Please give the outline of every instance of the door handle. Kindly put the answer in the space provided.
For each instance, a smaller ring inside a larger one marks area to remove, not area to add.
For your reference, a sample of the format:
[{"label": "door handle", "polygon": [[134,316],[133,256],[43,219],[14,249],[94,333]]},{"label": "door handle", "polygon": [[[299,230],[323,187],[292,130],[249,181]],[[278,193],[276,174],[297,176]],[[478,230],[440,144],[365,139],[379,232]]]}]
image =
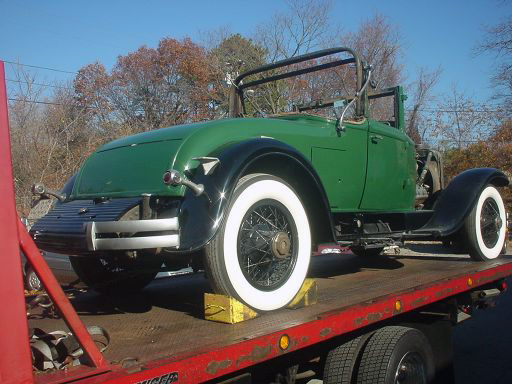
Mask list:
[{"label": "door handle", "polygon": [[378,141],[383,139],[383,136],[379,135],[373,135],[369,138],[371,138],[372,143],[378,143]]}]

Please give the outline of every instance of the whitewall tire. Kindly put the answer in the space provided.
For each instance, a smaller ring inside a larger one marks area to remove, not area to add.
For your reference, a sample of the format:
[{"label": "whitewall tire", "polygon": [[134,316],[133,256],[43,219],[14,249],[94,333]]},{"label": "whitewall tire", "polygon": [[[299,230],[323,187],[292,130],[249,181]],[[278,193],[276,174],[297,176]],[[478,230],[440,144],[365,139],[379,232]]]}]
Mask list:
[{"label": "whitewall tire", "polygon": [[206,247],[206,269],[215,291],[234,297],[256,310],[263,311],[274,310],[285,306],[294,298],[304,281],[309,265],[311,250],[311,236],[307,215],[300,199],[291,187],[283,180],[267,174],[251,174],[240,179],[233,194],[222,225],[214,239]]},{"label": "whitewall tire", "polygon": [[506,213],[503,201],[497,189],[493,185],[488,185],[480,194],[471,212],[467,218],[462,229],[463,235],[471,257],[476,260],[482,261],[494,259],[498,257],[502,251],[504,245],[506,233]]}]

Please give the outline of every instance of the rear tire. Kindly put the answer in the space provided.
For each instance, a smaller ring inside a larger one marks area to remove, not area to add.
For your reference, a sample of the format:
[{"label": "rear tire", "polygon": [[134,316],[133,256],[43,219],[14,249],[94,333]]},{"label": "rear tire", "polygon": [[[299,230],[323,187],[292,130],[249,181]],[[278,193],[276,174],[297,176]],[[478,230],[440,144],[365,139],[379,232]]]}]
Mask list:
[{"label": "rear tire", "polygon": [[326,357],[324,369],[323,380],[323,384],[352,384],[355,379],[356,368],[358,364],[363,351],[363,349],[370,335],[363,335],[349,341],[331,350]]},{"label": "rear tire", "polygon": [[141,290],[153,280],[164,262],[161,256],[139,251],[137,258],[131,259],[124,255],[107,255],[103,257],[95,256],[82,257],[70,256],[70,262],[75,272],[82,281],[90,288],[100,293],[115,294],[134,292]]},{"label": "rear tire", "polygon": [[466,219],[461,233],[470,255],[474,260],[481,261],[491,260],[497,258],[500,254],[504,246],[506,233],[506,215],[503,201],[497,189],[489,184],[480,194],[471,212]]},{"label": "rear tire", "polygon": [[235,189],[223,223],[213,240],[205,248],[205,267],[213,289],[218,293],[234,297],[249,306],[260,311],[274,310],[286,306],[295,296],[304,282],[309,264],[311,252],[311,237],[308,219],[303,205],[295,191],[282,179],[266,174],[251,174],[241,178]]},{"label": "rear tire", "polygon": [[357,376],[357,384],[390,384],[403,383],[426,384],[432,381],[435,374],[435,368],[432,350],[428,341],[422,332],[416,329],[398,326],[387,326],[376,331],[370,339],[363,352]]}]

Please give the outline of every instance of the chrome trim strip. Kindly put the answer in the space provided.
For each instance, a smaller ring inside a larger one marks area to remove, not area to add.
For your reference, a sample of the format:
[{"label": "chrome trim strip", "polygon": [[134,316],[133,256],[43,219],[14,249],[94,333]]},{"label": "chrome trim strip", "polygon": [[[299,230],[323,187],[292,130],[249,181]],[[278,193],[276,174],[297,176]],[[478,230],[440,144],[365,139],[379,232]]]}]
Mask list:
[{"label": "chrome trim strip", "polygon": [[115,250],[138,249],[143,249],[165,247],[175,247],[179,246],[179,235],[174,235],[149,236],[143,237],[117,238],[102,238],[93,240],[95,248],[94,250]]},{"label": "chrome trim strip", "polygon": [[[175,231],[179,230],[179,226],[178,217],[173,218],[159,219],[116,221],[94,222],[88,222],[86,228],[86,238],[89,251],[104,250],[119,250],[142,249],[166,247],[179,247],[179,234],[173,234],[140,236],[147,232]],[[110,234],[122,233],[137,233],[137,237],[103,237],[97,238],[97,234]]]},{"label": "chrome trim strip", "polygon": [[126,232],[139,232],[156,231],[177,230],[179,229],[178,222],[178,217],[162,219],[134,220],[118,221],[95,222],[95,233],[103,233]]}]

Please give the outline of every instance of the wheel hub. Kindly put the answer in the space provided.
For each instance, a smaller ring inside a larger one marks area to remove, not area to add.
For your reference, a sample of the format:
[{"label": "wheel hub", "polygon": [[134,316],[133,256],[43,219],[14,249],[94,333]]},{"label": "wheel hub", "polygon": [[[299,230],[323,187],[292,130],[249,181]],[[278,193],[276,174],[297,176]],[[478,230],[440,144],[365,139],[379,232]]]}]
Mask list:
[{"label": "wheel hub", "polygon": [[487,198],[483,204],[481,213],[480,222],[480,227],[482,239],[486,247],[491,248],[495,246],[499,238],[499,234],[501,229],[503,225],[503,221],[500,214],[499,209],[495,201],[491,198]]},{"label": "wheel hub", "polygon": [[502,225],[503,224],[500,216],[497,216],[495,220],[495,225],[497,230],[501,229]]},{"label": "wheel hub", "polygon": [[281,259],[285,258],[290,255],[291,242],[289,236],[284,232],[279,232],[272,238],[272,252],[274,257]]}]

